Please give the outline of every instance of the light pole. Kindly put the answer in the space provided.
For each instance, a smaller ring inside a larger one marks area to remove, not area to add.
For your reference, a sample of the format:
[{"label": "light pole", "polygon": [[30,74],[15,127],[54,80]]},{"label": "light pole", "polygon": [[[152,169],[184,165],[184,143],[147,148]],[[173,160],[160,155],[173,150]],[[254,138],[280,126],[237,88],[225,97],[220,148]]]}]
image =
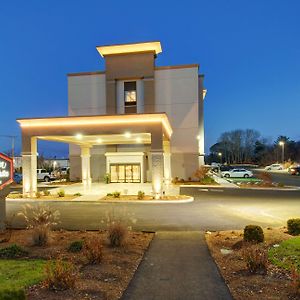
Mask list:
[{"label": "light pole", "polygon": [[284,150],[285,144],[285,142],[284,141],[280,141],[279,144],[282,148],[282,163],[284,163],[284,152],[285,148]]},{"label": "light pole", "polygon": [[222,164],[222,153],[220,152],[219,151],[218,155],[220,159],[220,163]]}]

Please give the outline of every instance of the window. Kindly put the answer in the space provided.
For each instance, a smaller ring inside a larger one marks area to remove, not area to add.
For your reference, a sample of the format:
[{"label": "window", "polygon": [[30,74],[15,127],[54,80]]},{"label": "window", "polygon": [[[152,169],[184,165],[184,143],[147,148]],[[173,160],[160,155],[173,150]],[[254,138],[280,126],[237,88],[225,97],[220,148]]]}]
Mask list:
[{"label": "window", "polygon": [[132,106],[136,105],[137,99],[136,86],[136,82],[134,81],[130,82],[124,82],[124,94],[125,106]]}]

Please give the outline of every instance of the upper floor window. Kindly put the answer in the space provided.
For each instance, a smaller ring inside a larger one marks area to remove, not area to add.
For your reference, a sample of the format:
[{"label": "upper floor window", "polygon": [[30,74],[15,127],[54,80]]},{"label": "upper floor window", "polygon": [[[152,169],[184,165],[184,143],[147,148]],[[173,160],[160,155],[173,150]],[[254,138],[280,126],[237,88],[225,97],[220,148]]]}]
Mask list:
[{"label": "upper floor window", "polygon": [[125,106],[132,106],[136,105],[137,99],[136,85],[136,81],[132,81],[130,82],[124,82],[124,94]]}]

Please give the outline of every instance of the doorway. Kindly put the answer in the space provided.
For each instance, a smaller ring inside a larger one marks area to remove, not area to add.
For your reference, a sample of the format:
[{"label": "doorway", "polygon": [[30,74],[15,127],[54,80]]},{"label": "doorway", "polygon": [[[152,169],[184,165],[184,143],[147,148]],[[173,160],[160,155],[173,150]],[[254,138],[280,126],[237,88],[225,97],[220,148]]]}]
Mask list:
[{"label": "doorway", "polygon": [[110,181],[113,183],[141,183],[141,168],[140,164],[110,164]]}]

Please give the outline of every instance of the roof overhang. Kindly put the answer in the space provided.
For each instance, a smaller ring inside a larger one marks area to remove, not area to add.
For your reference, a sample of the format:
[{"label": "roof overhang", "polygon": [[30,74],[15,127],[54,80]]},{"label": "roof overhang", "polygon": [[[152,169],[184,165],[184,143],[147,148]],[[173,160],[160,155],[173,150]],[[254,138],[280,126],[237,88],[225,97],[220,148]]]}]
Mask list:
[{"label": "roof overhang", "polygon": [[151,42],[136,43],[126,44],[113,45],[101,46],[97,46],[96,48],[99,53],[102,57],[109,55],[124,54],[132,53],[147,52],[153,51],[155,55],[156,55],[162,52],[162,50],[161,45],[159,41],[155,41]]},{"label": "roof overhang", "polygon": [[75,129],[77,133],[80,128],[84,132],[91,132],[90,128],[97,127],[97,133],[101,134],[101,128],[112,128],[117,126],[119,128],[130,128],[134,129],[135,126],[151,128],[152,125],[161,125],[164,133],[169,140],[172,134],[172,128],[166,114],[164,113],[155,113],[151,114],[135,114],[113,115],[85,116],[52,117],[48,118],[20,119],[17,120],[23,131],[29,131],[33,133],[42,133],[35,136],[48,136],[50,132],[59,132],[63,136],[69,135],[69,132],[73,133]]}]

